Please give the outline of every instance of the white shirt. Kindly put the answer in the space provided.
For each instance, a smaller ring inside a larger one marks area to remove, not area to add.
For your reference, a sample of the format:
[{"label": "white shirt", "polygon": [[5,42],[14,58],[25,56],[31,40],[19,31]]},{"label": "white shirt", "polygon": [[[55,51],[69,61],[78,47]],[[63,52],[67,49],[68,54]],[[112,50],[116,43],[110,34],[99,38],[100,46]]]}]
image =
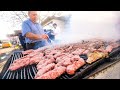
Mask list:
[{"label": "white shirt", "polygon": [[58,26],[55,30],[55,28],[53,29],[55,34],[55,39],[57,40],[61,39],[60,38],[61,31],[59,27]]}]

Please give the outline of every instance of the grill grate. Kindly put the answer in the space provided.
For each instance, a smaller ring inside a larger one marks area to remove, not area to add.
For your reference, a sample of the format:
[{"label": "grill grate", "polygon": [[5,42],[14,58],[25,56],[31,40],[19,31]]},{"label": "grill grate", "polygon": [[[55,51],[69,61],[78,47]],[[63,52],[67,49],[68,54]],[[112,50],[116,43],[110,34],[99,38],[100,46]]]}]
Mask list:
[{"label": "grill grate", "polygon": [[[1,73],[1,77],[0,78],[3,79],[34,79],[35,74],[37,73],[37,69],[35,64],[24,67],[15,71],[9,71],[8,68],[10,65],[11,63],[12,65],[13,61],[24,56],[22,54],[21,52],[14,52],[8,60]],[[81,79],[84,78],[88,76],[92,73],[96,73],[91,71],[93,71],[98,67],[103,65],[105,62],[107,66],[107,63],[111,64],[110,63],[110,61],[112,61],[111,63],[115,62],[116,61],[120,61],[117,59],[120,59],[120,52],[118,52],[120,49],[120,48],[118,49],[113,53],[113,51],[110,55],[110,58],[106,58],[98,60],[95,62],[89,65],[90,64],[86,64],[79,69],[78,69],[74,75],[69,75],[66,73],[57,78],[58,79],[79,79],[77,78]],[[85,55],[80,56],[84,58],[84,59],[86,58]],[[103,67],[101,68],[105,67],[104,65]]]},{"label": "grill grate", "polygon": [[21,52],[16,52],[12,55],[11,56],[8,61],[4,67],[7,67],[7,70],[3,70],[1,74],[1,79],[33,79],[35,75],[37,72],[36,65],[31,65],[27,66],[15,71],[9,71],[8,68],[10,65],[11,63],[12,65],[13,61],[24,56],[22,54]]}]

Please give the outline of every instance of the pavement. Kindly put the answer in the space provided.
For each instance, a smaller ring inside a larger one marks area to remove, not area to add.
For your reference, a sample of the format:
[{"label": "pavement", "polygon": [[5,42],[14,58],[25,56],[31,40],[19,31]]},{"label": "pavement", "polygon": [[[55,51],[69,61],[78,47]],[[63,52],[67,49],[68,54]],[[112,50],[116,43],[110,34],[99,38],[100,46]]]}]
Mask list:
[{"label": "pavement", "polygon": [[100,72],[99,72],[96,74],[88,78],[91,79],[120,79],[120,61],[116,63],[115,64],[110,66],[111,67],[108,67]]}]

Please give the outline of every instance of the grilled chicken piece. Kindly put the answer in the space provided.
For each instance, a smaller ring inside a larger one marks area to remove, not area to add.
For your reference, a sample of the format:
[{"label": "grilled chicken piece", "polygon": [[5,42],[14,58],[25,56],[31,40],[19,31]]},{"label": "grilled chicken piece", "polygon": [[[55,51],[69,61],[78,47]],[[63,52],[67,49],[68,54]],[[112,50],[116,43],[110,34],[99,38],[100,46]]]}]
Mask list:
[{"label": "grilled chicken piece", "polygon": [[91,64],[91,63],[96,61],[97,60],[101,58],[107,57],[108,55],[108,53],[98,52],[99,51],[95,51],[92,53],[88,54],[88,59],[85,61],[90,64]]}]

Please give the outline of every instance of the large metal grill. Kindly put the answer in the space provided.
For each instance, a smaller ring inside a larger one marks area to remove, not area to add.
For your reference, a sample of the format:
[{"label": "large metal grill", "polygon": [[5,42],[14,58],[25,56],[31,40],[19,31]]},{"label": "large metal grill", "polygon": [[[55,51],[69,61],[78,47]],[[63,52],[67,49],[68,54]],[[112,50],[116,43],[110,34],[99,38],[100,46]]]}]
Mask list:
[{"label": "large metal grill", "polygon": [[[86,64],[77,70],[75,74],[73,75],[69,75],[66,73],[57,78],[58,79],[76,79],[89,78],[87,77],[109,66],[119,61],[120,59],[120,47],[119,47],[115,49],[108,55],[111,57],[107,58],[106,58],[98,60],[95,62],[91,64]],[[37,73],[37,69],[35,63],[34,65],[30,65],[22,68],[15,71],[9,71],[8,69],[10,65],[11,64],[12,64],[14,60],[24,56],[22,54],[21,52],[14,52],[8,60],[3,69],[0,76],[1,79],[34,79],[35,74]],[[79,56],[85,59],[86,59],[88,58],[84,55]]]}]

